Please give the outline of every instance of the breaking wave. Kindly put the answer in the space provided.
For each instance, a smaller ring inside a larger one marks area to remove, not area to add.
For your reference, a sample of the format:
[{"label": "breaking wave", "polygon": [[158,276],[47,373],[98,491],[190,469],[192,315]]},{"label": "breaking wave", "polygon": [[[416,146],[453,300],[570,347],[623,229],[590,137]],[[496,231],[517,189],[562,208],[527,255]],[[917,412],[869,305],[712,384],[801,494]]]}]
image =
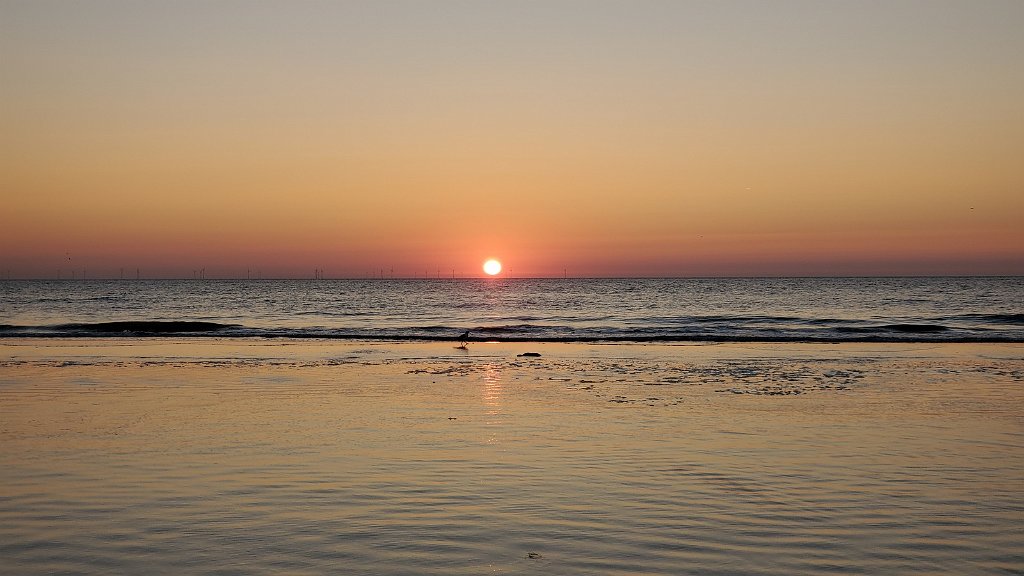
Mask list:
[{"label": "breaking wave", "polygon": [[765,316],[750,317],[678,318],[671,322],[664,318],[657,324],[630,326],[547,324],[522,323],[466,326],[439,325],[378,327],[329,327],[247,326],[240,324],[203,321],[112,321],[31,326],[0,324],[0,337],[97,338],[138,337],[203,337],[426,341],[453,341],[468,330],[468,341],[547,342],[1024,342],[1024,330],[1001,330],[930,323],[890,323],[872,324],[848,320],[803,320],[787,318],[775,323]]}]

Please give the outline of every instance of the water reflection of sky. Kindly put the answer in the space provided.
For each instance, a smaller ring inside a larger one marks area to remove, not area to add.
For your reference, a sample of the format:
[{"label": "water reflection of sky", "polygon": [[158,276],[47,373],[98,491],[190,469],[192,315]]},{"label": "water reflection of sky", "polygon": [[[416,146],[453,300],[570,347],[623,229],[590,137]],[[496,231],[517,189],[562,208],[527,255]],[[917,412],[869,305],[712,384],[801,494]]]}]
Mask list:
[{"label": "water reflection of sky", "polygon": [[[873,574],[907,573],[909,566],[942,566],[956,575],[1011,572],[1020,565],[1020,428],[1022,399],[1020,345],[897,348],[890,345],[546,346],[542,361],[511,360],[526,346],[471,346],[472,352],[443,359],[451,345],[268,343],[149,341],[123,339],[6,346],[0,436],[5,496],[0,501],[5,572],[31,575],[62,572],[72,565],[82,574],[179,572],[183,556],[258,573],[297,567],[328,574],[342,562],[351,573],[475,574],[485,560],[492,572],[570,574],[616,573],[673,574],[683,565],[700,574],[728,565],[733,572],[785,576],[843,571]],[[750,392],[779,385],[803,388],[801,395],[757,396]],[[684,401],[648,405],[648,396]]]}]

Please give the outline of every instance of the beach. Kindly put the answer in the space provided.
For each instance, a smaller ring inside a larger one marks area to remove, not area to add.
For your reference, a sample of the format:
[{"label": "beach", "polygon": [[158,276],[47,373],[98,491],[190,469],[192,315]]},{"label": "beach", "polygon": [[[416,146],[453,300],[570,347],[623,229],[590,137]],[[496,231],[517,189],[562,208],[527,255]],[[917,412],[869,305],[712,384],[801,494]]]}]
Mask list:
[{"label": "beach", "polygon": [[800,343],[662,344],[472,343],[463,351],[446,342],[335,341],[275,339],[114,338],[28,339],[0,340],[0,572],[8,574],[101,573],[246,574],[788,574],[853,573],[1004,574],[1024,571],[1024,503],[1024,346],[1012,343]]}]

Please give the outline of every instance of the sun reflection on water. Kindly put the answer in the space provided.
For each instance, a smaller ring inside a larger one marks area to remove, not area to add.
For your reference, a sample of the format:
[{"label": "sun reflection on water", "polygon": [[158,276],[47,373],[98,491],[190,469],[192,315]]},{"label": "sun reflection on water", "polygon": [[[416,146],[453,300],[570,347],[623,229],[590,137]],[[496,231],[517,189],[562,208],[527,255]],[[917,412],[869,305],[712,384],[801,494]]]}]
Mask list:
[{"label": "sun reflection on water", "polygon": [[483,401],[488,408],[488,415],[500,412],[502,397],[504,392],[501,379],[501,373],[499,367],[493,363],[489,363],[486,367],[484,373]]},{"label": "sun reflection on water", "polygon": [[[504,389],[502,381],[502,374],[498,365],[490,362],[485,368],[483,376],[482,398],[485,409],[485,425],[495,427],[504,423],[505,417],[503,406]],[[486,441],[489,445],[495,443],[497,439],[492,430]]]}]

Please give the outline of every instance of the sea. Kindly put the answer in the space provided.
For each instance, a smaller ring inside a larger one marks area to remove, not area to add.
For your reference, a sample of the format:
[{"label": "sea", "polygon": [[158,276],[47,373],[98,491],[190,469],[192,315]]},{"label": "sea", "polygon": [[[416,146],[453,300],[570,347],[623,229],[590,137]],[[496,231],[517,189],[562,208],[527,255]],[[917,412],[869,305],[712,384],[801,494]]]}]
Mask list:
[{"label": "sea", "polygon": [[375,576],[576,575],[817,576],[823,574],[948,575],[1024,575],[1024,278],[982,278],[175,280],[0,281],[0,575],[109,574],[225,575],[346,574]]},{"label": "sea", "polygon": [[899,277],[875,278],[514,279],[510,278],[453,279],[287,280],[75,280],[0,281],[0,337],[158,337],[305,338],[365,340],[432,341],[454,340],[468,331],[468,341],[555,342],[1024,342],[1024,277]]}]

